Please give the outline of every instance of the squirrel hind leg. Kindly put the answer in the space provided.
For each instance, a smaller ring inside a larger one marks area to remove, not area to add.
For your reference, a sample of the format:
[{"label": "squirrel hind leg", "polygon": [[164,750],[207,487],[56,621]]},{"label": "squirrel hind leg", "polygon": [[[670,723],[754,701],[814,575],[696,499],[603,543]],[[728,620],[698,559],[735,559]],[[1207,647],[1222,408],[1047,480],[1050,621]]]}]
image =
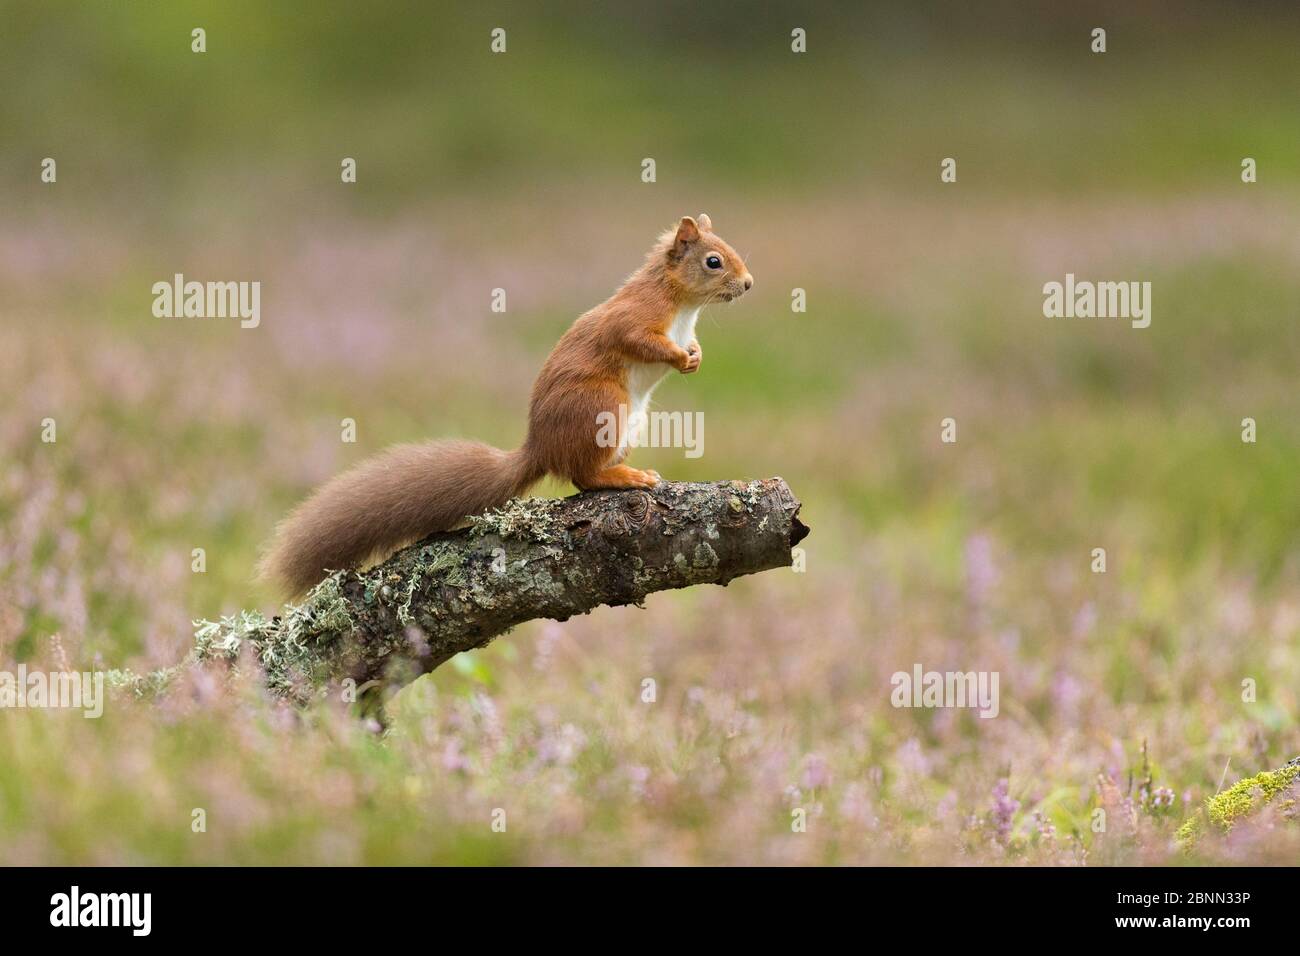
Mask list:
[{"label": "squirrel hind leg", "polygon": [[656,471],[643,470],[622,464],[614,464],[586,476],[577,476],[572,479],[574,485],[583,491],[605,489],[652,489],[662,480]]}]

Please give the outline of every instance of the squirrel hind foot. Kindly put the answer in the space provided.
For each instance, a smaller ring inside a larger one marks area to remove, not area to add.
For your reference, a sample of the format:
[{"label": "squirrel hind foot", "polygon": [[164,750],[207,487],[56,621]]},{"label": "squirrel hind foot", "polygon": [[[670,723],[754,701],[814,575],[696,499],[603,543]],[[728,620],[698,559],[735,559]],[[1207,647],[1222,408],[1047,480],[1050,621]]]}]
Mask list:
[{"label": "squirrel hind foot", "polygon": [[583,491],[596,490],[613,490],[652,489],[662,480],[658,473],[652,470],[641,470],[621,463],[604,468],[590,477],[574,480],[574,485]]}]

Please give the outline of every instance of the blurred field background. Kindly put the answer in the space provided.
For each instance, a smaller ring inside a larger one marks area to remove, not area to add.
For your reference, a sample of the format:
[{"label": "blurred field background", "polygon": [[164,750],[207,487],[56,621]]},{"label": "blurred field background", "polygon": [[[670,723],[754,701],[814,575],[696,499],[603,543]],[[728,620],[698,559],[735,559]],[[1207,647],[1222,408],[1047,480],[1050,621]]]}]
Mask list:
[{"label": "blurred field background", "polygon": [[[613,5],[0,2],[0,19],[0,666],[163,667],[190,647],[193,620],[275,604],[251,579],[258,549],[279,517],[315,484],[393,441],[465,434],[511,448],[521,439],[531,378],[564,327],[615,288],[666,225],[702,210],[749,261],[755,291],[701,319],[702,372],[660,386],[658,407],[705,412],[705,455],[642,449],[632,462],[681,480],[784,476],[805,503],[807,573],[775,572],[560,623],[533,622],[404,691],[387,738],[328,704],[300,716],[202,681],[158,708],[113,701],[100,721],[54,712],[0,711],[0,863],[1061,863],[1296,862],[1300,831],[1281,813],[1181,853],[1172,832],[1218,786],[1300,755],[1300,496],[1300,270],[1300,129],[1295,110],[1298,13],[1287,4],[902,5],[876,12],[778,3]],[[189,279],[262,281],[262,324],[153,318],[151,285],[180,271]],[[1000,716],[890,707],[890,674],[913,667],[1001,673]],[[1042,284],[1078,278],[1153,282],[1153,323],[1043,318]],[[1108,53],[1089,53],[1091,27],[1108,28]],[[494,26],[508,29],[508,53],[488,53]],[[358,183],[339,183],[341,158],[357,158]],[[1107,548],[1108,573],[1089,573],[1093,547]],[[808,54],[789,52],[794,26],[808,30]],[[1259,183],[1239,181],[1244,156],[1259,161]],[[38,181],[43,157],[57,158],[57,184]],[[958,159],[958,183],[938,181],[945,156]],[[807,289],[808,313],[790,313],[792,288]],[[207,54],[189,52],[194,26],[207,29]],[[640,182],[641,158],[656,158],[658,182]],[[357,420],[357,444],[340,443],[342,418]],[[507,289],[508,312],[489,311],[492,288]],[[808,810],[808,832],[791,833],[791,809]],[[958,420],[957,444],[938,440],[946,416]],[[58,443],[39,441],[43,418],[57,420]],[[1258,443],[1239,440],[1245,416],[1258,421]],[[658,702],[640,702],[644,677],[657,680]],[[207,810],[207,833],[191,833],[192,809]],[[207,573],[189,571],[195,547],[207,550]],[[508,832],[491,832],[493,808],[506,809]]]}]

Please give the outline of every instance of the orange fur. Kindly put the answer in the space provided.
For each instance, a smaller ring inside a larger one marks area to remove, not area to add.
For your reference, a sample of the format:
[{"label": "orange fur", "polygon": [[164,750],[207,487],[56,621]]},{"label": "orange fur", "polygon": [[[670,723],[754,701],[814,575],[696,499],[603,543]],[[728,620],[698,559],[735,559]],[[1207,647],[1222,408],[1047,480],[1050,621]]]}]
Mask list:
[{"label": "orange fur", "polygon": [[[696,220],[686,217],[655,244],[644,264],[608,300],[578,318],[552,351],[533,385],[527,437],[519,450],[508,453],[474,441],[441,441],[395,446],[325,483],[281,522],[259,569],[288,597],[298,596],[333,570],[354,567],[438,531],[448,530],[465,518],[505,503],[548,474],[571,481],[578,489],[654,487],[659,475],[622,464],[622,452],[597,442],[601,412],[614,414],[629,402],[628,376],[636,365],[662,364],[688,374],[699,368],[700,352],[697,341],[684,349],[667,336],[676,313],[717,300],[731,301],[749,289],[753,279],[735,250],[713,234],[707,215]],[[710,254],[720,257],[722,269],[709,269],[705,263]]]}]

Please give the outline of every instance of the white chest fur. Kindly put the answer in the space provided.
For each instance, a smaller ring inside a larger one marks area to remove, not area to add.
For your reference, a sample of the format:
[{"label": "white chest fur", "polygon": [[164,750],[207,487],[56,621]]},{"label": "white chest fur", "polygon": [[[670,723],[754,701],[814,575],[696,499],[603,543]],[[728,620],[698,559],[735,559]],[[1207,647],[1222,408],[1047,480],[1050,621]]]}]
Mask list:
[{"label": "white chest fur", "polygon": [[[635,445],[637,437],[643,430],[647,420],[648,405],[654,389],[674,367],[664,363],[646,364],[636,363],[630,366],[628,374],[628,386],[629,406],[627,413],[628,426],[620,441],[620,453],[624,453],[629,444]],[[695,330],[700,308],[694,307],[679,310],[667,330],[667,337],[684,349],[695,339]]]},{"label": "white chest fur", "polygon": [[675,316],[667,332],[668,337],[681,347],[686,348],[695,338],[695,330],[700,307],[680,309]]}]

